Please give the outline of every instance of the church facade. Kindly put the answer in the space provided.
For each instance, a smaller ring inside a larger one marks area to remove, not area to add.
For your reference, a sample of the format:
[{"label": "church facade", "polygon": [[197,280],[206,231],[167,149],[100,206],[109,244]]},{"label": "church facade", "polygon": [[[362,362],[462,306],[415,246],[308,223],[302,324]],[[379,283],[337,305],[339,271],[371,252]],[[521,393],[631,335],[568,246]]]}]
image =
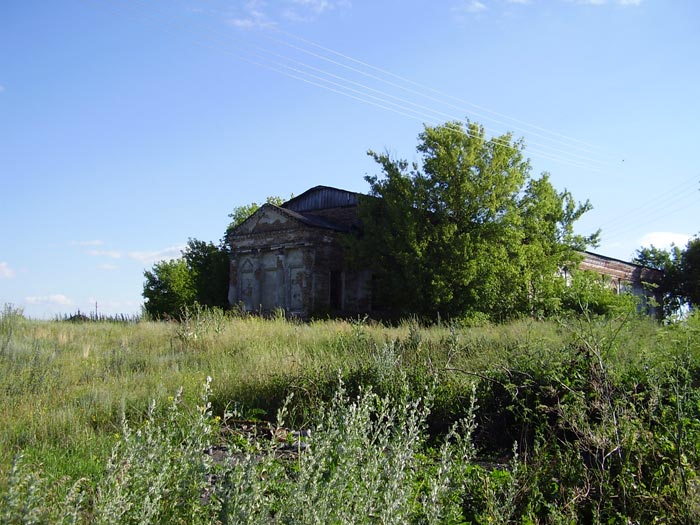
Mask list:
[{"label": "church facade", "polygon": [[[247,311],[268,315],[281,309],[288,315],[306,318],[316,315],[353,316],[373,313],[372,296],[372,276],[370,270],[351,270],[344,259],[343,237],[359,228],[358,208],[361,194],[325,186],[317,186],[278,206],[266,203],[228,234],[227,240],[231,250],[228,302]],[[642,284],[659,282],[663,274],[656,270],[585,251],[579,268],[605,276],[611,286],[617,293],[630,292],[636,295],[650,297],[654,295]]]},{"label": "church facade", "polygon": [[280,309],[293,316],[306,317],[314,315],[353,315],[371,312],[370,271],[349,271],[343,256],[342,236],[357,229],[359,194],[318,185],[279,206],[266,203],[228,235],[228,242],[232,252],[230,272],[229,303],[253,312],[268,314]]}]

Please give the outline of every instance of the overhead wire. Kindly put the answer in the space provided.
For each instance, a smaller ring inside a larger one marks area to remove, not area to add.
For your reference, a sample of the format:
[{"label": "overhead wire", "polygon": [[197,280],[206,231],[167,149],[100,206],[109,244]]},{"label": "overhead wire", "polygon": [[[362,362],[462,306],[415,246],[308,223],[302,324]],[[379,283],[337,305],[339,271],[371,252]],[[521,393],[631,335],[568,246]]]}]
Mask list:
[{"label": "overhead wire", "polygon": [[[570,142],[582,144],[587,147],[580,150],[587,152],[594,152],[591,148],[601,150],[601,148],[557,132],[546,129],[463,100],[407,78],[319,44],[291,33],[282,30],[275,24],[260,25],[263,31],[261,34],[267,39],[308,55],[405,91],[457,109],[461,111],[470,112],[476,115],[527,133],[531,136],[539,136],[549,140],[570,146]],[[488,115],[464,109],[463,107],[448,103],[444,100],[433,97],[361,70],[347,65],[299,46],[294,45],[286,41],[270,37],[265,34],[265,30],[278,33],[346,60],[409,84],[458,102],[479,110],[526,126],[525,128],[516,127],[494,119]],[[566,141],[552,139],[546,135],[535,132],[528,128],[536,129],[547,134],[560,137]]]},{"label": "overhead wire", "polygon": [[639,229],[640,227],[648,225],[693,207],[700,207],[700,199],[696,197],[688,202],[684,202],[684,206],[676,206],[672,209],[668,210],[657,210],[657,213],[651,214],[644,217],[635,217],[633,223],[623,228],[616,230],[612,233],[606,233],[604,230],[600,235],[607,241],[624,238],[627,234]]},{"label": "overhead wire", "polygon": [[665,207],[675,201],[680,197],[694,194],[690,190],[700,191],[700,180],[697,175],[685,180],[666,191],[658,194],[636,206],[600,224],[600,227],[610,226],[614,230],[618,223],[628,220],[629,216],[649,209],[650,206],[659,207]]},{"label": "overhead wire", "polygon": [[[260,49],[264,52],[313,71],[315,71],[349,84],[354,85],[373,93],[377,93],[381,95],[419,109],[426,110],[436,115],[454,120],[458,120],[462,117],[436,110],[430,107],[391,94],[356,81],[327,71],[286,56],[278,54],[257,46],[252,46]],[[528,148],[540,155],[548,155],[548,159],[552,160],[567,161],[566,157],[561,157],[558,153],[567,154],[574,159],[578,167],[589,168],[598,168],[603,166],[595,166],[596,160],[576,154],[573,154],[568,151],[534,142],[528,142]],[[556,153],[551,153],[537,149],[531,149],[532,145],[547,148]],[[315,78],[340,86],[338,83],[324,79],[315,75],[309,75]],[[429,113],[416,113],[422,116],[433,119],[435,117]],[[286,68],[290,67],[283,64],[275,63],[281,67]],[[378,98],[371,95],[366,95],[374,99]],[[592,162],[588,165],[583,162]],[[395,103],[387,102],[393,105]],[[350,89],[354,92],[358,91]],[[403,109],[407,109],[405,105]],[[380,80],[376,77],[371,77]]]},{"label": "overhead wire", "polygon": [[[462,118],[395,95],[263,47],[247,43],[242,44],[228,33],[225,37],[212,38],[211,28],[206,28],[206,40],[191,30],[190,23],[184,27],[191,35],[195,35],[195,42],[232,56],[241,61],[342,96],[430,125],[439,125],[438,116],[456,120]],[[534,145],[544,149],[532,148],[528,143],[528,151],[541,158],[597,172],[605,162],[594,158],[586,157],[572,151],[592,153],[602,149],[579,140],[482,107],[444,93],[381,68],[279,29],[273,28],[276,32],[318,49],[416,87],[519,124],[513,128],[565,146],[571,149],[563,149],[537,143]],[[466,111],[463,107],[447,102],[443,99],[435,97],[329,58],[299,46],[279,39],[265,36],[279,44],[317,59],[411,94],[456,109]],[[645,209],[644,204],[622,215],[607,221],[602,225],[613,225],[609,232],[603,232],[606,239],[611,233],[613,238],[641,225],[637,220],[631,229],[615,224],[628,220],[629,216]],[[696,203],[692,202],[681,208],[676,207],[662,216],[647,214],[647,223],[683,210]],[[167,31],[162,16],[144,15],[162,30]],[[673,200],[686,189],[682,189],[665,196],[666,200]],[[472,114],[477,114],[499,124],[505,123],[471,110]],[[131,2],[127,8],[120,5],[120,10],[129,9],[134,10],[135,4]],[[471,137],[469,129],[463,129],[463,133]],[[656,198],[653,203],[667,202]],[[216,40],[224,46],[212,45]],[[552,139],[549,135],[556,136],[560,139]],[[573,146],[573,142],[583,146]],[[172,18],[169,26],[173,27]],[[539,131],[534,132],[529,127]]]},{"label": "overhead wire", "polygon": [[[365,72],[330,59],[284,41],[274,40],[279,43],[342,67],[346,68],[400,89],[449,106],[462,111],[469,112],[497,123],[508,126],[513,129],[520,131],[571,147],[571,143],[578,143],[586,147],[576,147],[584,152],[593,153],[604,150],[599,147],[565,135],[486,108],[440,91],[402,76],[326,47],[275,27],[269,29],[285,35],[334,55],[376,71],[411,85],[471,107],[478,111],[466,110],[462,107],[447,102]],[[488,116],[490,114],[514,122],[519,125],[514,126]],[[559,137],[566,140],[553,139],[547,135]]]},{"label": "overhead wire", "polygon": [[[226,39],[219,38],[227,47],[218,49],[234,56],[241,60],[315,86],[401,115],[416,120],[436,126],[441,120],[436,116],[446,117],[457,120],[461,117],[445,113],[423,105],[410,101],[346,78],[259,46],[244,44],[245,47],[257,49],[257,52],[242,48],[227,35]],[[528,152],[545,159],[592,171],[600,171],[601,166],[589,164],[596,161],[567,151],[540,144],[533,148],[528,143]],[[260,52],[286,60],[300,67],[295,67],[261,56]],[[149,15],[144,16],[162,27],[163,16],[156,18]],[[379,93],[380,97],[349,87],[349,85],[355,85],[373,93]],[[339,82],[308,72],[315,71],[332,78],[336,78]],[[131,3],[120,8],[134,10],[135,4]],[[207,27],[207,37],[211,40],[211,31]],[[238,52],[232,53],[228,46],[233,46]],[[215,47],[208,43],[200,40],[200,44]],[[388,99],[399,100],[399,104]],[[192,34],[191,28],[185,28]],[[418,111],[414,108],[430,112]],[[143,9],[139,14],[144,15]]]},{"label": "overhead wire", "polygon": [[652,209],[647,212],[636,213],[628,216],[628,222],[619,224],[617,227],[606,230],[602,230],[602,236],[608,240],[621,238],[641,227],[657,223],[661,220],[672,216],[694,207],[700,209],[700,194],[694,194],[690,193],[674,202],[673,206],[657,207]]}]

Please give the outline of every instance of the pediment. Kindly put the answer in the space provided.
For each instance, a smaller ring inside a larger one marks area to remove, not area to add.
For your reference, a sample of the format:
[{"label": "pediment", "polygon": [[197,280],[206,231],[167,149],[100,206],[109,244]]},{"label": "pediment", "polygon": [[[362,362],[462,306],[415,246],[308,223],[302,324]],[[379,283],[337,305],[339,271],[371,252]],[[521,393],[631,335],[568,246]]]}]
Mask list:
[{"label": "pediment", "polygon": [[286,211],[270,204],[264,204],[250,216],[246,220],[233,230],[232,235],[247,235],[259,233],[297,229],[301,224],[296,220]]}]

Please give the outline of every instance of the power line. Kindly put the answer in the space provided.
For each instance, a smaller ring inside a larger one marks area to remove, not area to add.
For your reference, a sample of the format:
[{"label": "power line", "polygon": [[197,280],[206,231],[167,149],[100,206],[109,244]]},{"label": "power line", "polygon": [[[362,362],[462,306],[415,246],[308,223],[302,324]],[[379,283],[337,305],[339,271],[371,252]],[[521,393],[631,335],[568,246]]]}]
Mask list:
[{"label": "power line", "polygon": [[[300,66],[320,73],[358,87],[383,96],[420,109],[425,110],[448,119],[456,120],[460,120],[462,117],[436,110],[427,106],[393,95],[350,79],[346,78],[286,56],[271,52],[268,50],[254,46],[262,50],[267,53]],[[565,150],[534,142],[529,142],[528,147],[532,151],[541,155],[550,155],[546,158],[567,162],[566,157],[562,157],[556,153],[564,153],[575,159],[577,166],[596,170],[600,167],[594,165],[599,162],[597,160],[580,155],[571,153]],[[555,153],[548,153],[541,150],[530,148],[533,144],[540,147],[548,148]],[[431,118],[435,118],[434,116],[424,113],[417,114]],[[592,162],[593,165],[586,165],[582,161]],[[288,66],[278,63],[274,63],[282,67],[287,68]],[[312,75],[311,76],[324,81],[328,80]],[[340,85],[334,82],[327,81],[332,84]],[[402,106],[404,110],[408,109],[406,106]],[[376,98],[370,95],[366,95],[372,98]]]},{"label": "power line", "polygon": [[603,236],[608,240],[614,239],[618,239],[635,230],[642,226],[648,225],[670,216],[675,215],[692,207],[700,207],[700,198],[694,195],[690,195],[689,198],[683,200],[681,206],[679,202],[674,208],[664,210],[660,209],[656,210],[652,213],[645,215],[638,214],[632,218],[633,221],[631,225],[626,225],[612,230],[612,232],[603,232]]},{"label": "power line", "polygon": [[[200,44],[223,51],[228,54],[232,54],[238,59],[283,75],[379,108],[416,120],[424,122],[428,120],[430,124],[434,125],[438,124],[436,114],[458,120],[462,117],[450,115],[367,86],[305,63],[258,46],[243,45],[248,48],[252,47],[266,54],[280,58],[296,64],[302,68],[318,72],[329,77],[338,79],[342,82],[336,82],[277,61],[273,61],[257,52],[241,49],[241,45],[231,42],[230,34],[226,39],[218,39],[228,46],[223,49],[204,42],[198,37]],[[586,163],[597,161],[546,145],[535,144],[546,149],[528,147],[530,153],[542,158],[593,171],[599,171],[600,167]],[[350,87],[346,84],[353,84],[381,95],[381,98]],[[153,16],[149,16],[153,22],[163,28],[163,15],[157,21]],[[409,107],[405,103],[430,112],[426,113]],[[233,54],[229,48],[232,44],[238,51]],[[211,32],[207,27],[208,40],[212,41]],[[399,104],[387,99],[398,100],[403,104]],[[134,10],[134,4],[130,4],[128,8]],[[188,32],[194,34],[191,30],[187,25]],[[144,10],[140,10],[142,17]],[[251,60],[250,56],[257,57]]]},{"label": "power line", "polygon": [[[453,114],[446,113],[431,108],[371,87],[356,81],[326,71],[297,60],[264,50],[265,52],[284,59],[312,71],[316,71],[331,78],[339,79],[341,83],[301,70],[292,67],[280,62],[270,62],[276,66],[290,70],[296,73],[308,76],[318,81],[332,85],[386,104],[400,108],[403,112],[408,111],[416,113],[424,123],[426,118],[430,124],[437,125],[439,121],[431,120],[439,116],[458,121],[460,117]],[[581,161],[591,161],[591,159],[577,155],[568,154],[575,160],[568,159],[557,154],[557,152],[568,153],[563,150],[540,144],[533,143],[537,146],[548,148],[555,153],[551,153],[534,148],[528,144],[529,150],[544,158],[557,161],[578,167],[598,171],[600,166],[585,164]],[[386,99],[343,85],[342,82],[359,87],[371,93],[378,93]],[[497,137],[493,139],[495,143],[508,144]],[[399,101],[403,104],[392,102],[386,98]],[[427,113],[417,110],[428,110]],[[408,106],[412,106],[419,109],[413,109]]]},{"label": "power line", "polygon": [[[512,127],[514,129],[568,145],[568,142],[552,139],[542,134],[534,132],[527,128],[532,128],[547,134],[557,136],[567,141],[581,144],[587,147],[581,150],[592,153],[596,150],[603,152],[602,148],[563,134],[559,133],[483,107],[445,93],[407,78],[321,45],[275,27],[271,27],[272,30],[334,55],[376,71],[409,84],[477,109],[527,127]],[[321,56],[282,41],[276,40],[278,42],[303,52],[308,53],[341,66],[371,77],[396,87],[442,103],[446,102],[430,97],[424,94],[374,76]],[[465,109],[451,104],[446,104],[463,111]],[[499,123],[509,125],[497,120],[493,121]],[[479,116],[484,114],[474,112]],[[492,118],[485,115],[484,118]]]},{"label": "power line", "polygon": [[[244,43],[228,34],[224,37],[213,35],[210,27],[206,27],[206,38],[191,30],[191,24],[185,24],[185,30],[193,36],[196,43],[230,55],[239,60],[284,76],[398,115],[432,125],[438,124],[435,119],[442,117],[458,120],[454,115],[368,85],[264,47]],[[592,152],[593,150],[579,146],[571,146],[567,141],[579,143],[589,147],[595,147],[578,140],[481,107],[431,88],[354,58],[277,29],[277,32],[353,63],[406,83],[461,103],[561,138],[566,140],[553,139],[540,133],[528,132],[579,151]],[[332,59],[299,46],[264,35],[268,39],[317,59],[419,97],[453,108],[461,108],[440,98],[434,97]],[[542,158],[586,169],[597,169],[583,162],[588,161],[595,163],[599,161],[548,145],[534,144],[546,150],[528,147],[528,151]],[[121,9],[139,10],[142,18],[148,18],[162,30],[168,31],[163,16],[144,15],[144,11],[131,3],[128,7],[120,5]],[[604,223],[609,224],[629,220],[629,213]],[[630,231],[623,225],[611,228],[612,232]],[[657,206],[665,200],[657,198],[650,205]],[[643,205],[631,211],[643,210],[649,206]],[[678,195],[674,192],[665,199],[673,199]],[[175,27],[170,16],[170,28]],[[462,130],[466,135],[470,135],[469,130]],[[681,210],[676,209],[665,216]],[[647,213],[646,218],[653,216]]]},{"label": "power line", "polygon": [[677,185],[665,192],[658,194],[654,197],[643,202],[639,205],[601,224],[600,227],[611,226],[611,230],[615,230],[620,222],[628,220],[631,214],[641,213],[653,206],[657,208],[671,203],[682,196],[693,195],[692,188],[699,190],[698,185],[700,182],[697,178],[697,176],[693,176]]}]

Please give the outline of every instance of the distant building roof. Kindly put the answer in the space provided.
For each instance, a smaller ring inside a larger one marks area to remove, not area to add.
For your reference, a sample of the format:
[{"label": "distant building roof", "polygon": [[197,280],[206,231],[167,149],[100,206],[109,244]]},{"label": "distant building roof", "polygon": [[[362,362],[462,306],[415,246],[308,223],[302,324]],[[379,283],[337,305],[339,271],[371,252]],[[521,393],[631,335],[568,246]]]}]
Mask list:
[{"label": "distant building roof", "polygon": [[273,207],[290,217],[308,226],[333,230],[338,231],[347,231],[342,226],[318,216],[300,213],[292,209],[277,206],[270,204],[266,204],[265,206]]},{"label": "distant building roof", "polygon": [[324,209],[345,207],[358,205],[360,194],[358,193],[327,186],[317,186],[310,189],[282,204],[280,207],[297,212],[307,212]]},{"label": "distant building roof", "polygon": [[634,263],[587,251],[583,252],[584,258],[579,267],[584,270],[596,271],[608,275],[630,280],[637,280],[647,282],[660,282],[663,277],[663,271]]}]

